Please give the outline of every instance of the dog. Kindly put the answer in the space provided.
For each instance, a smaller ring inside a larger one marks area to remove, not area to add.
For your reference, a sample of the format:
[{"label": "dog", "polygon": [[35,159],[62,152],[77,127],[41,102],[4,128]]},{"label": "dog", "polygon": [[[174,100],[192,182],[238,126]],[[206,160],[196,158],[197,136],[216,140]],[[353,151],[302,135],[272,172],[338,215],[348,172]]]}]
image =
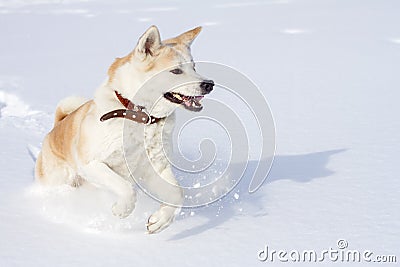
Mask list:
[{"label": "dog", "polygon": [[[190,111],[199,112],[202,108],[201,99],[213,90],[214,82],[203,77],[196,72],[190,49],[191,44],[201,31],[201,27],[194,28],[174,38],[162,41],[157,26],[151,26],[139,39],[134,50],[124,57],[116,59],[108,69],[108,77],[96,91],[93,99],[88,101],[78,97],[71,97],[61,100],[56,109],[53,129],[45,137],[35,165],[35,180],[41,184],[50,186],[65,184],[79,186],[84,183],[90,183],[115,194],[117,198],[111,209],[113,215],[124,218],[131,214],[135,206],[136,194],[131,178],[133,168],[140,177],[141,182],[159,199],[167,199],[167,203],[162,203],[159,209],[149,217],[146,226],[148,233],[156,233],[170,225],[183,202],[183,193],[176,180],[164,151],[162,139],[169,138],[172,134],[174,122],[174,112],[177,107],[182,107]],[[146,89],[140,89],[155,75],[161,83]],[[159,180],[166,182],[174,186],[166,188]],[[151,168],[142,163],[151,161]],[[173,88],[165,85],[181,85]],[[146,150],[145,154],[137,152]],[[146,149],[142,148],[146,142]],[[128,168],[126,162],[130,163]]]}]

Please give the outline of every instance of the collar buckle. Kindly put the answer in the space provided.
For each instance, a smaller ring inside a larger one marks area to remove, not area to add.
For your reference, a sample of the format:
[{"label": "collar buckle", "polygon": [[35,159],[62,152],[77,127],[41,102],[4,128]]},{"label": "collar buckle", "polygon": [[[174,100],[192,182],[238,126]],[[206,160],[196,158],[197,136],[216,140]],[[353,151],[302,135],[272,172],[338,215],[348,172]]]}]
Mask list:
[{"label": "collar buckle", "polygon": [[142,108],[141,111],[142,112],[145,114],[146,114],[147,118],[148,118],[146,123],[145,124],[146,126],[151,124],[152,122],[152,116],[147,112],[145,108],[141,107]]}]

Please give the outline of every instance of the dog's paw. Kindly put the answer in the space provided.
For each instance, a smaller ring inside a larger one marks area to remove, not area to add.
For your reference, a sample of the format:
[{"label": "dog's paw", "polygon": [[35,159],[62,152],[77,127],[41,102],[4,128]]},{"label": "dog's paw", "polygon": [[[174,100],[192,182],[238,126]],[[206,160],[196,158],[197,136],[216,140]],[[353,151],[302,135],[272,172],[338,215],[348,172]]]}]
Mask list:
[{"label": "dog's paw", "polygon": [[133,197],[126,199],[117,201],[112,207],[112,211],[114,215],[122,219],[128,217],[132,212],[135,207],[135,197]]},{"label": "dog's paw", "polygon": [[159,232],[167,227],[173,222],[175,215],[175,208],[166,206],[165,206],[163,207],[162,207],[156,212],[149,217],[146,225],[148,233],[151,234]]}]

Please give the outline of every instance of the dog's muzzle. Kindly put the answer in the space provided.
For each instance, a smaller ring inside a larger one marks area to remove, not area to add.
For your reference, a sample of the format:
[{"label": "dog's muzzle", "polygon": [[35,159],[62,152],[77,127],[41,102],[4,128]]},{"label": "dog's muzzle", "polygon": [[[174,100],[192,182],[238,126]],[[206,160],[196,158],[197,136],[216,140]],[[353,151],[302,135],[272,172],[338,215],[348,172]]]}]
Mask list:
[{"label": "dog's muzzle", "polygon": [[208,94],[213,90],[214,82],[211,80],[205,80],[200,83],[201,93],[201,95],[190,96],[184,95],[180,93],[174,92],[168,92],[164,94],[164,98],[165,98],[171,102],[177,104],[182,105],[185,109],[196,112],[201,111],[203,107],[202,108],[201,100],[203,99],[204,95]]}]

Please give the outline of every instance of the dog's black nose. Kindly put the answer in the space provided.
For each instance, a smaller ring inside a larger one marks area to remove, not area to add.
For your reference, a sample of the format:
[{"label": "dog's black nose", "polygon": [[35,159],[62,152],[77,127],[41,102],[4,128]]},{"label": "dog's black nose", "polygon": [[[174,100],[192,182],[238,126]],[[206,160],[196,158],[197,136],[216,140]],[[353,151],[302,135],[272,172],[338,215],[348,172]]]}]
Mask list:
[{"label": "dog's black nose", "polygon": [[214,83],[212,80],[203,80],[205,81],[201,82],[200,87],[201,88],[203,93],[206,94],[210,93],[213,89]]}]

